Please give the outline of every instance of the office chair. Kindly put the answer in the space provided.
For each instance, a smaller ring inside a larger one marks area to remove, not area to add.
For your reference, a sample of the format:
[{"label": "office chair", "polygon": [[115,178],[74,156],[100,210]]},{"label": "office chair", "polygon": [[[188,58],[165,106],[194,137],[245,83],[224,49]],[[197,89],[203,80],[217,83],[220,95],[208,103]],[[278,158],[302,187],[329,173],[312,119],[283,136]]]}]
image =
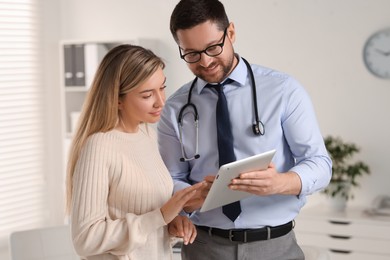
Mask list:
[{"label": "office chair", "polygon": [[10,236],[9,240],[11,260],[79,260],[80,258],[74,250],[70,234],[70,228],[67,224],[66,225],[58,226],[14,232]]}]

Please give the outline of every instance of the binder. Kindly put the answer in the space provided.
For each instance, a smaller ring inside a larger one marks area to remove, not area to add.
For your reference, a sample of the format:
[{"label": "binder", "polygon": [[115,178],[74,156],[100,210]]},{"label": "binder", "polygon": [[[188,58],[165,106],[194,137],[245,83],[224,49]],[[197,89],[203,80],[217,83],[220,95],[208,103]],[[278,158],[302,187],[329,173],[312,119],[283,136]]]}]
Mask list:
[{"label": "binder", "polygon": [[74,44],[74,49],[73,54],[74,54],[73,58],[74,62],[73,67],[74,65],[74,86],[85,86],[86,82],[85,81],[85,63],[84,58],[85,60],[84,53],[84,44],[76,44],[75,46]]},{"label": "binder", "polygon": [[110,47],[109,45],[101,43],[85,43],[81,44],[66,44],[63,46],[64,50],[64,78],[66,87],[84,87],[89,88],[92,82],[97,69],[101,61],[108,51],[109,51]]},{"label": "binder", "polygon": [[85,85],[88,89],[91,85],[94,77],[98,67],[101,61],[108,51],[108,46],[104,44],[98,43],[89,43],[84,45],[84,50],[85,72]]},{"label": "binder", "polygon": [[74,81],[73,62],[73,45],[67,44],[68,45],[64,45],[64,74],[65,86],[72,86],[74,85]]}]

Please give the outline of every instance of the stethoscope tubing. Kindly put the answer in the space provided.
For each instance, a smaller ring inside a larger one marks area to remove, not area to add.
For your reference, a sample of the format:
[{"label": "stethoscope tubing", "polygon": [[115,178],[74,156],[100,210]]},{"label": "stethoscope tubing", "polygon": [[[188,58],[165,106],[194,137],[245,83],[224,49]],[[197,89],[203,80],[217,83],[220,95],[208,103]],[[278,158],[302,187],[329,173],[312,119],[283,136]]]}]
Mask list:
[{"label": "stethoscope tubing", "polygon": [[[199,116],[198,111],[196,105],[191,102],[192,91],[197,81],[198,77],[195,77],[191,85],[189,90],[187,102],[180,110],[178,116],[179,139],[181,146],[181,150],[182,156],[179,161],[185,162],[186,161],[190,161],[194,159],[198,159],[200,156],[198,152],[199,144]],[[190,107],[194,110],[194,123],[196,131],[195,143],[195,154],[191,158],[187,157],[185,152],[183,140],[183,118],[185,110]],[[255,117],[255,122],[252,126],[252,130],[255,135],[265,135],[265,128],[263,122],[259,118],[258,111],[257,96],[256,89],[256,85],[253,72],[250,65],[246,59],[242,58],[247,67],[250,77],[252,89],[252,95]]]}]

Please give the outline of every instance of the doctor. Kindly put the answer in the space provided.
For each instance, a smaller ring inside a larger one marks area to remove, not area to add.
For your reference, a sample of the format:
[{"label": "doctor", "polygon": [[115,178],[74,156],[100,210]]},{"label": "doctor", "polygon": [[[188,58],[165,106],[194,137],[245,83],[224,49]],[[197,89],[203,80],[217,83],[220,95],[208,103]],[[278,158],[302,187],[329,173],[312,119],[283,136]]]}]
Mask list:
[{"label": "doctor", "polygon": [[[181,0],[174,9],[170,21],[170,30],[178,46],[179,55],[196,77],[176,91],[167,101],[158,128],[159,147],[164,161],[175,182],[175,191],[180,190],[205,179],[209,182],[209,186],[186,204],[185,211],[197,227],[198,235],[193,244],[182,246],[182,259],[304,259],[303,253],[297,243],[293,229],[293,222],[306,201],[305,197],[326,187],[331,177],[331,161],[327,153],[310,98],[299,82],[287,74],[253,64],[247,66],[245,59],[234,52],[233,44],[236,38],[235,25],[229,22],[222,3],[217,0]],[[273,149],[277,151],[271,164],[267,170],[244,173],[239,178],[232,181],[230,188],[251,193],[254,195],[239,202],[236,216],[230,217],[222,207],[202,213],[199,210],[221,162],[221,158],[220,135],[228,133],[231,127],[231,136],[227,138],[231,143],[234,159],[238,160]],[[224,97],[219,93],[221,89],[225,97],[229,114],[230,126],[217,130],[220,120],[217,104]]]}]

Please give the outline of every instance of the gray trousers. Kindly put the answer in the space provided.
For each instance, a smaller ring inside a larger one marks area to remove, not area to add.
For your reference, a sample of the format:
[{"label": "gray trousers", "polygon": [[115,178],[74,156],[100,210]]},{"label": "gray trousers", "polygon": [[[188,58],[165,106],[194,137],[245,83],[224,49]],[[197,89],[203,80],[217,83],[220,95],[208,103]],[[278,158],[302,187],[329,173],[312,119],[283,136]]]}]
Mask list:
[{"label": "gray trousers", "polygon": [[182,260],[304,260],[305,258],[303,252],[297,243],[294,231],[289,232],[287,235],[269,240],[256,241],[248,243],[232,242],[227,239],[216,236],[211,236],[205,231],[197,229],[198,234],[193,244],[183,245],[181,255],[182,253]]}]

